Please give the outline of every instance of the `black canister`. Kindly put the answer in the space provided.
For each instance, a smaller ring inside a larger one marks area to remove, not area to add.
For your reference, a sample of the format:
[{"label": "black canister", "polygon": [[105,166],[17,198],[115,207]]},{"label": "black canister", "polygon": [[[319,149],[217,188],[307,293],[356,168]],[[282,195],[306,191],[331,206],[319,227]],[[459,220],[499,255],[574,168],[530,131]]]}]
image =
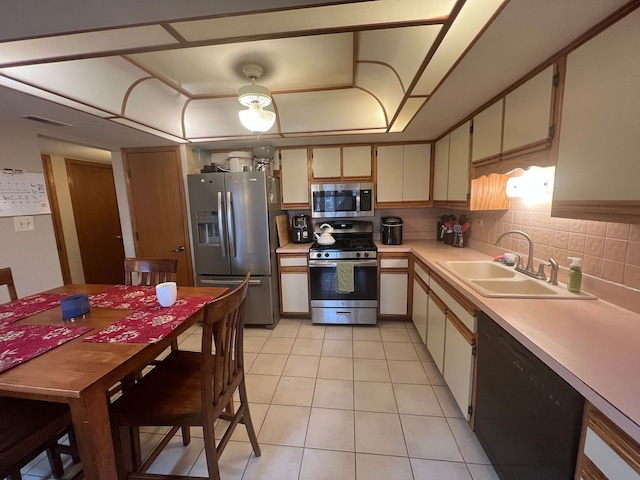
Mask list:
[{"label": "black canister", "polygon": [[402,236],[403,222],[401,218],[397,217],[383,217],[381,220],[382,224],[381,233],[382,243],[386,245],[398,245],[402,244]]}]

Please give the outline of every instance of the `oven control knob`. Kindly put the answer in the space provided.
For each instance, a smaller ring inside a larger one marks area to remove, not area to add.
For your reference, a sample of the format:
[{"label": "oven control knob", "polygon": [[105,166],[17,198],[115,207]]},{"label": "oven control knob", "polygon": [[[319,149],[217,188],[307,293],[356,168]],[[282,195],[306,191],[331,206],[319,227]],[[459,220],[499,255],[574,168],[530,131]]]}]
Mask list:
[{"label": "oven control knob", "polygon": [[329,253],[325,253],[324,255],[325,257],[329,257]]},{"label": "oven control knob", "polygon": [[356,256],[358,259],[361,255],[361,253],[359,252],[358,253],[357,251]]},{"label": "oven control knob", "polygon": [[321,253],[317,253],[316,256],[318,258],[320,258],[322,254]]},{"label": "oven control knob", "polygon": [[364,256],[365,257],[369,257],[369,253],[366,253],[365,251]]}]

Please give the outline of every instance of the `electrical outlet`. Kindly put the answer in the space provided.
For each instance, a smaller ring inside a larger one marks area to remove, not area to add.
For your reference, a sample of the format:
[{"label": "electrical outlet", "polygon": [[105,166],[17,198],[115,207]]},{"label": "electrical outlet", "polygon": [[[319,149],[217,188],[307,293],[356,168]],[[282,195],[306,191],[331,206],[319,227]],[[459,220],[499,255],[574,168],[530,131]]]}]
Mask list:
[{"label": "electrical outlet", "polygon": [[483,219],[481,218],[478,218],[474,219],[474,226],[477,227],[482,227],[483,225]]},{"label": "electrical outlet", "polygon": [[31,231],[35,230],[34,217],[32,216],[19,216],[14,218],[14,228],[16,232],[27,231]]}]

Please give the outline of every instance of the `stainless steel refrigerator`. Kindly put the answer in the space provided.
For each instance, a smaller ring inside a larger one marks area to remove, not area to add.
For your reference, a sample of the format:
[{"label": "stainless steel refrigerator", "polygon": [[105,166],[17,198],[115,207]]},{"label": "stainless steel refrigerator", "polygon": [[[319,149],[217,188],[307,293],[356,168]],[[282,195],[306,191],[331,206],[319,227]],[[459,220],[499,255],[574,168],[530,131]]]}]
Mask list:
[{"label": "stainless steel refrigerator", "polygon": [[273,327],[279,319],[279,294],[276,263],[277,233],[275,216],[282,214],[280,200],[279,179],[257,172],[205,173],[188,175],[188,184],[196,278],[196,286],[224,286],[232,289],[238,286],[248,271],[251,275],[245,310],[245,323]]}]

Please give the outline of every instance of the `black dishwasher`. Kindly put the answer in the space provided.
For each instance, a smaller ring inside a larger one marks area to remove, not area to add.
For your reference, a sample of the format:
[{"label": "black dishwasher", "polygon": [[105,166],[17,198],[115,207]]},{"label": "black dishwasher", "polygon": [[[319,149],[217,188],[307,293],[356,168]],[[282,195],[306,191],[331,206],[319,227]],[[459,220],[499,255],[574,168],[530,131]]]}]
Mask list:
[{"label": "black dishwasher", "polygon": [[488,316],[481,311],[478,322],[477,375],[475,413],[475,432],[501,480],[572,480],[574,475],[584,400],[580,394]]}]

